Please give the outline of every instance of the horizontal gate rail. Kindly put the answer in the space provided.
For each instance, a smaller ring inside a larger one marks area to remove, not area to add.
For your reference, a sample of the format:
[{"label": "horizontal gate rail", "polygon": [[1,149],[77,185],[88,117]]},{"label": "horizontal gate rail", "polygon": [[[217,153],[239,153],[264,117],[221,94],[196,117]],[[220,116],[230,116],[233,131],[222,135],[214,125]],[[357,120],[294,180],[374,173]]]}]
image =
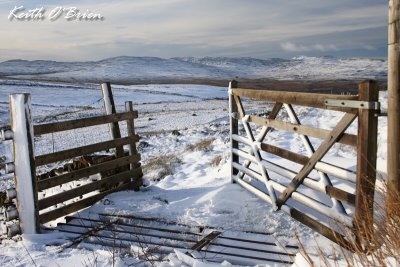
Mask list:
[{"label": "horizontal gate rail", "polygon": [[265,90],[251,89],[235,88],[231,90],[233,95],[246,97],[260,100],[264,100],[284,103],[305,106],[318,108],[335,110],[340,111],[351,113],[357,113],[358,110],[354,108],[336,107],[327,107],[325,101],[328,98],[334,100],[358,100],[358,96],[354,95],[333,95],[312,93],[294,92],[275,91]]},{"label": "horizontal gate rail", "polygon": [[35,136],[63,131],[73,130],[75,129],[82,128],[99,125],[116,122],[134,119],[138,117],[137,111],[131,111],[127,112],[119,113],[109,115],[105,115],[92,117],[73,120],[64,121],[44,124],[34,125],[34,130]]},{"label": "horizontal gate rail", "polygon": [[132,163],[138,163],[141,158],[139,154],[131,156],[127,156],[120,158],[115,159],[98,164],[92,165],[89,167],[70,172],[38,181],[37,184],[39,191],[74,181],[101,172],[126,166]]},{"label": "horizontal gate rail", "polygon": [[102,177],[102,179],[88,184],[77,187],[61,193],[44,198],[39,200],[38,205],[40,210],[47,208],[52,206],[75,198],[91,192],[95,190],[98,190],[111,185],[117,184],[121,182],[126,182],[133,177],[137,176],[142,175],[141,167],[133,170],[130,170],[113,175],[109,177]]},{"label": "horizontal gate rail", "polygon": [[36,157],[36,166],[46,165],[47,164],[65,160],[84,155],[102,151],[120,146],[129,144],[137,142],[139,138],[138,134],[133,136],[130,136],[112,140],[107,141],[70,149],[42,155]]}]

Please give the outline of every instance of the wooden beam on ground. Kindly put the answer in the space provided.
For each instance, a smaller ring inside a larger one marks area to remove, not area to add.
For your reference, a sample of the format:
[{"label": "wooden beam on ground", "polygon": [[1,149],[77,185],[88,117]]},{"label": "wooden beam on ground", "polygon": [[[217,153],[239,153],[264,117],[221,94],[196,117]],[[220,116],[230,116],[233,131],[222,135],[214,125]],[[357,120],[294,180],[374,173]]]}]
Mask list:
[{"label": "wooden beam on ground", "polygon": [[357,113],[357,109],[338,107],[327,107],[325,103],[325,99],[346,100],[358,100],[358,96],[350,95],[342,95],[320,94],[311,93],[293,92],[272,91],[268,90],[262,90],[248,89],[236,88],[232,90],[233,94],[238,96],[247,97],[260,100],[264,100],[276,102],[281,102],[289,104],[299,105],[312,107],[325,109],[329,109],[341,111],[351,113]]},{"label": "wooden beam on ground", "polygon": [[347,113],[343,117],[337,125],[332,131],[330,135],[323,141],[315,152],[311,157],[307,164],[303,167],[281,195],[279,197],[277,201],[277,206],[280,207],[285,203],[294,191],[298,188],[309,173],[314,169],[315,165],[328,151],[335,143],[357,116],[353,114]]},{"label": "wooden beam on ground", "polygon": [[89,145],[81,147],[60,151],[54,153],[42,155],[36,157],[36,166],[39,166],[60,161],[70,159],[75,157],[93,153],[117,147],[117,146],[121,146],[129,144],[133,142],[137,142],[140,138],[136,135],[134,136],[130,136],[122,138]]},{"label": "wooden beam on ground", "polygon": [[127,112],[115,114],[98,116],[73,120],[69,120],[60,122],[49,123],[45,124],[34,125],[35,136],[63,131],[71,130],[81,128],[99,125],[103,124],[116,122],[125,120],[137,118],[138,116],[137,111],[133,111],[131,112]]}]

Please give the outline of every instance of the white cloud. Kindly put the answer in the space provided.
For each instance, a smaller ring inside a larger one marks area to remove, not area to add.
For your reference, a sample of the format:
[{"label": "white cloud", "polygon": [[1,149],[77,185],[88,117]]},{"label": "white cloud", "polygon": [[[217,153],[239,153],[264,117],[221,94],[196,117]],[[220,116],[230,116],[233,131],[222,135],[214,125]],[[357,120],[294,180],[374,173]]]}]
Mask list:
[{"label": "white cloud", "polygon": [[318,51],[324,52],[327,51],[338,51],[338,49],[335,45],[331,44],[325,45],[321,44],[307,45],[297,44],[290,42],[284,42],[286,43],[281,43],[281,47],[284,51],[291,52],[299,52]]}]

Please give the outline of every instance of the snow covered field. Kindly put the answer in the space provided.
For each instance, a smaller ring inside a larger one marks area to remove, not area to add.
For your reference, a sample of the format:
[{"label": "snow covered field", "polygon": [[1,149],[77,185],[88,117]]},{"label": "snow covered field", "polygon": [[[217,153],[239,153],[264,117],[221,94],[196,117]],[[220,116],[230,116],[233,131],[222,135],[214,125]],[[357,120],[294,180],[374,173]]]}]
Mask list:
[{"label": "snow covered field", "polygon": [[[332,244],[325,239],[281,212],[273,212],[272,207],[235,184],[231,184],[229,160],[229,134],[227,88],[197,85],[181,85],[150,85],[112,86],[118,110],[123,111],[124,101],[133,101],[135,109],[139,110],[139,117],[135,122],[136,131],[143,136],[138,144],[141,155],[148,186],[136,193],[129,191],[111,194],[106,198],[110,201],[100,201],[89,210],[83,212],[114,212],[161,218],[191,225],[207,225],[227,229],[270,232],[281,243],[294,239],[293,233],[299,234],[300,240],[310,247],[315,246],[314,239],[328,249]],[[32,94],[33,114],[36,123],[69,119],[102,113],[101,91],[99,85],[6,80],[0,80],[0,115],[1,125],[9,125],[8,110],[8,97],[9,93],[28,92]],[[60,246],[65,240],[65,235],[60,233],[47,233],[42,235],[24,236],[23,242],[5,241],[0,245],[0,263],[5,266],[92,266],[95,259],[98,266],[110,266],[112,262],[111,254],[107,249],[95,247],[95,251],[80,247],[67,249],[60,251]],[[108,130],[106,126],[93,128],[87,132],[59,133],[52,135],[35,138],[36,154],[42,154],[65,149],[77,146],[83,142],[87,144],[99,142],[108,138]],[[304,124],[322,128],[331,128],[339,118],[341,113],[319,110],[311,112],[308,108],[296,107],[296,111]],[[337,144],[326,157],[345,167],[354,168],[355,162],[355,152]],[[281,147],[289,149],[294,152],[300,152],[304,149],[293,136],[283,134],[279,131],[272,131],[268,136],[269,140],[273,140]],[[378,170],[384,170],[386,158],[386,118],[379,118],[378,157]],[[268,104],[252,101],[247,101],[250,110],[261,112],[271,109]],[[161,155],[170,160],[167,173],[162,165],[152,165],[155,159]],[[117,266],[125,266],[133,260],[126,256],[117,259]],[[9,154],[11,149],[8,143],[0,146],[0,154]],[[0,190],[12,186],[12,180],[0,181]],[[386,92],[382,92],[380,97],[384,109],[386,105]],[[356,121],[350,128],[349,132],[355,132]],[[165,262],[164,266],[170,266],[171,262]],[[171,132],[178,129],[179,134]]]}]

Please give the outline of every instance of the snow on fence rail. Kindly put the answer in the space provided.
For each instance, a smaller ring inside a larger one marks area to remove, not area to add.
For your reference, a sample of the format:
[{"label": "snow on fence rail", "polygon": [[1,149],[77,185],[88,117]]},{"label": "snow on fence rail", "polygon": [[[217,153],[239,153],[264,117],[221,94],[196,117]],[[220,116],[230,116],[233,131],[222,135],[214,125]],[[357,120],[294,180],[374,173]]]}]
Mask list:
[{"label": "snow on fence rail", "polygon": [[[332,240],[345,247],[350,247],[350,240],[346,240],[345,234],[349,228],[363,242],[368,242],[372,228],[374,189],[376,174],[377,132],[377,116],[380,112],[378,98],[378,87],[375,81],[365,81],[359,84],[358,95],[336,95],[244,89],[237,88],[237,82],[231,81],[229,90],[232,180],[271,204],[276,210],[280,210]],[[343,116],[334,129],[328,130],[302,125],[292,105],[331,110],[343,112]],[[335,143],[351,146],[357,150],[357,171],[353,172],[336,165],[332,162],[325,162],[321,160]],[[266,135],[273,129],[298,134],[307,155],[296,153],[266,142]],[[248,98],[276,102],[267,118],[247,114],[240,98]],[[272,162],[270,155],[285,159],[300,167],[300,171]],[[357,135],[345,133],[346,129],[358,117],[358,129]],[[286,110],[290,123],[276,118],[281,110]],[[316,150],[310,140],[310,136],[322,140]],[[240,136],[239,121],[244,129],[245,136]],[[337,186],[340,182],[348,185],[346,190]],[[311,172],[318,174],[319,179],[309,177]],[[256,135],[255,129],[262,127]]]},{"label": "snow on fence rail", "polygon": [[[40,224],[48,222],[89,206],[101,199],[108,194],[119,190],[128,189],[138,190],[142,183],[142,171],[140,161],[141,157],[137,152],[135,143],[139,141],[139,136],[135,134],[134,119],[138,117],[138,113],[134,110],[130,101],[125,103],[125,112],[116,113],[111,87],[109,83],[103,83],[102,87],[105,106],[107,115],[35,125],[32,124],[31,111],[31,99],[30,94],[14,94],[10,96],[11,130],[1,132],[3,139],[12,139],[14,152],[14,162],[8,164],[14,173],[15,189],[8,198],[16,197],[17,209],[14,213],[9,209],[7,214],[9,219],[15,219],[19,216],[19,224],[10,225],[8,231],[9,237],[20,232],[30,234],[40,232]],[[112,140],[97,143],[37,156],[34,155],[34,137],[42,135],[88,127],[109,123]],[[52,177],[44,177],[37,174],[37,167],[49,164],[85,156],[110,149],[115,149],[115,155],[106,157],[87,166],[64,172]],[[40,197],[39,192],[68,184],[68,189],[62,192],[57,192],[53,195]],[[73,185],[71,182],[100,173],[101,179],[89,182],[83,185]],[[127,129],[127,137],[121,137],[119,125],[120,121],[126,121]],[[129,146],[127,152],[122,149],[125,145]]]}]

